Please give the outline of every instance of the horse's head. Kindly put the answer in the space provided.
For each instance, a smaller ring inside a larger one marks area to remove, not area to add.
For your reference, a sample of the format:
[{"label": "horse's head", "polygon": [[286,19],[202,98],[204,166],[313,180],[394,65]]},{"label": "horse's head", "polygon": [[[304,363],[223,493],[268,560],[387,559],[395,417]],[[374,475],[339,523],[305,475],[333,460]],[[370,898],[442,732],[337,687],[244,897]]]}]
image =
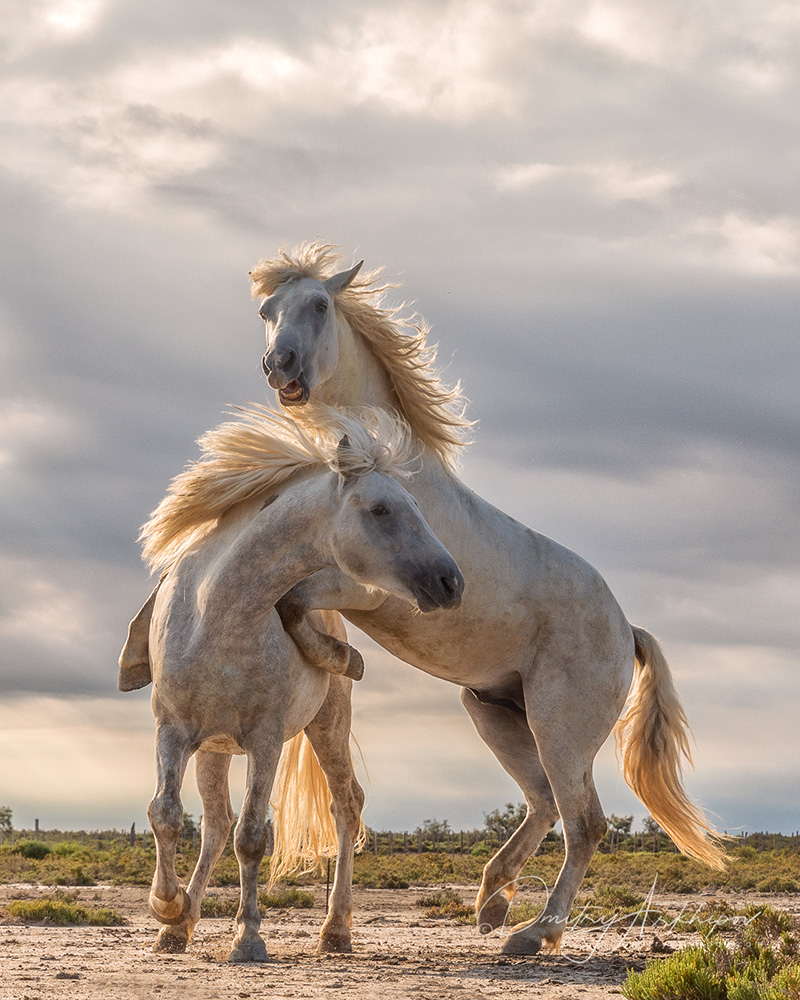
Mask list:
[{"label": "horse's head", "polygon": [[259,313],[266,323],[267,350],[262,359],[262,365],[270,386],[277,390],[280,403],[284,406],[302,406],[308,402],[312,390],[327,380],[335,371],[338,360],[338,340],[334,304],[334,296],[352,283],[364,261],[351,268],[323,280],[306,277],[286,281],[262,302]]},{"label": "horse's head", "polygon": [[[415,499],[397,482],[384,473],[362,471],[355,474],[340,473],[339,504],[333,523],[333,540],[334,556],[340,569],[361,584],[386,591],[414,604],[423,612],[454,608],[461,604],[464,581],[456,562],[434,534],[423,517]],[[345,438],[339,450],[349,447]]]}]

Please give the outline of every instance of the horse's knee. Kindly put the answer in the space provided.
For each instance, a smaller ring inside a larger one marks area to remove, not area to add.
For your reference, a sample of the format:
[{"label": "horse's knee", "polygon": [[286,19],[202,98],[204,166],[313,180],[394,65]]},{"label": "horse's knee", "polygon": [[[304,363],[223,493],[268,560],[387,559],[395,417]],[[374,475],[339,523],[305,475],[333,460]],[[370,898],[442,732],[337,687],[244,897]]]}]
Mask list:
[{"label": "horse's knee", "polygon": [[601,841],[607,830],[607,821],[601,808],[592,808],[577,815],[571,820],[567,819],[564,824],[566,839],[576,839],[582,842],[596,846]]},{"label": "horse's knee", "polygon": [[265,854],[268,842],[268,830],[266,820],[262,823],[250,822],[240,820],[234,835],[234,847],[237,858],[247,861],[261,858]]},{"label": "horse's knee", "polygon": [[290,592],[277,601],[275,608],[285,629],[290,630],[298,626],[305,616],[307,612],[306,605]]},{"label": "horse's knee", "polygon": [[163,794],[155,796],[148,807],[148,817],[153,834],[165,836],[171,835],[175,837],[179,835],[183,825],[183,810],[181,800],[176,796]]}]

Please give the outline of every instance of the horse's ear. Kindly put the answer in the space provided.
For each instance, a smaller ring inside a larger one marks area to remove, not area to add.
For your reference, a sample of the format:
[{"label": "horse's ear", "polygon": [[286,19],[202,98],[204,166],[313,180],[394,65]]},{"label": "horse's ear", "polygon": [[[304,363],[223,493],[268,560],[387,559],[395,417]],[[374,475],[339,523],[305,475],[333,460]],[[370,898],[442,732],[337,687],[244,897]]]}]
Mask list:
[{"label": "horse's ear", "polygon": [[352,448],[349,438],[346,434],[340,440],[337,449],[337,467],[340,475],[345,483],[352,478],[352,474],[348,470],[348,456]]},{"label": "horse's ear", "polygon": [[363,259],[352,268],[348,270],[340,272],[326,279],[323,283],[330,295],[334,296],[349,286],[355,278],[363,265]]}]

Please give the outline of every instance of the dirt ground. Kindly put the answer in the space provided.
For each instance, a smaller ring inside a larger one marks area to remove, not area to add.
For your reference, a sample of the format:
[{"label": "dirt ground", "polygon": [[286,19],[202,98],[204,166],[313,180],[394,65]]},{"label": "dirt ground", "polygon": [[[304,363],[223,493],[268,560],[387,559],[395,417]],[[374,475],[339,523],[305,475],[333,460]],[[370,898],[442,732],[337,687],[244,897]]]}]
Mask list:
[{"label": "dirt ground", "polygon": [[[684,944],[690,939],[663,929],[567,929],[562,956],[506,958],[499,954],[502,941],[499,931],[482,938],[472,925],[459,925],[450,920],[427,919],[415,902],[426,890],[354,890],[354,927],[358,930],[352,955],[321,956],[314,953],[325,907],[325,886],[315,887],[316,903],[311,910],[272,910],[261,926],[271,958],[267,964],[230,965],[225,961],[234,926],[231,918],[202,919],[186,955],[162,956],[149,951],[159,926],[147,909],[147,889],[99,886],[74,890],[83,904],[114,907],[130,921],[123,927],[46,927],[6,923],[0,926],[0,999],[5,1000],[126,1000],[139,997],[166,1000],[244,1000],[248,998],[327,1000],[336,997],[370,1000],[439,1000],[446,997],[459,1000],[552,998],[556,1000],[598,1000],[618,996],[628,968],[641,969],[654,952],[655,934],[667,948]],[[51,893],[53,889],[19,885],[0,887],[0,907],[15,898],[32,898]],[[653,903],[679,908],[708,902],[709,896],[657,896]],[[763,901],[797,910],[797,899],[772,897]],[[465,899],[473,899],[475,887],[459,887]],[[236,895],[231,889],[212,891],[219,896]],[[725,896],[731,902],[742,903],[746,900]]]}]

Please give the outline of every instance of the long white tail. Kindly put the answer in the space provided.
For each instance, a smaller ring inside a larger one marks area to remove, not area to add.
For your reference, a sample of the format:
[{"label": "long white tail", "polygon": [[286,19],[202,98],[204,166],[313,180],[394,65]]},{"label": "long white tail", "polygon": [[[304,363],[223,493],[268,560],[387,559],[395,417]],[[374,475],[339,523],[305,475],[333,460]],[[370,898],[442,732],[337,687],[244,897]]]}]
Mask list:
[{"label": "long white tail", "polygon": [[311,744],[303,731],[285,744],[273,789],[274,844],[269,881],[270,886],[280,879],[297,873],[322,869],[324,860],[337,856],[338,846],[337,832],[331,809],[331,794],[326,778]]},{"label": "long white tail", "polygon": [[632,626],[637,667],[635,680],[624,715],[619,720],[614,731],[625,780],[655,819],[684,853],[720,871],[729,859],[720,846],[722,838],[713,828],[702,811],[688,797],[682,784],[682,757],[692,766],[689,741],[691,731],[675,690],[669,666],[656,639],[645,630]]}]

